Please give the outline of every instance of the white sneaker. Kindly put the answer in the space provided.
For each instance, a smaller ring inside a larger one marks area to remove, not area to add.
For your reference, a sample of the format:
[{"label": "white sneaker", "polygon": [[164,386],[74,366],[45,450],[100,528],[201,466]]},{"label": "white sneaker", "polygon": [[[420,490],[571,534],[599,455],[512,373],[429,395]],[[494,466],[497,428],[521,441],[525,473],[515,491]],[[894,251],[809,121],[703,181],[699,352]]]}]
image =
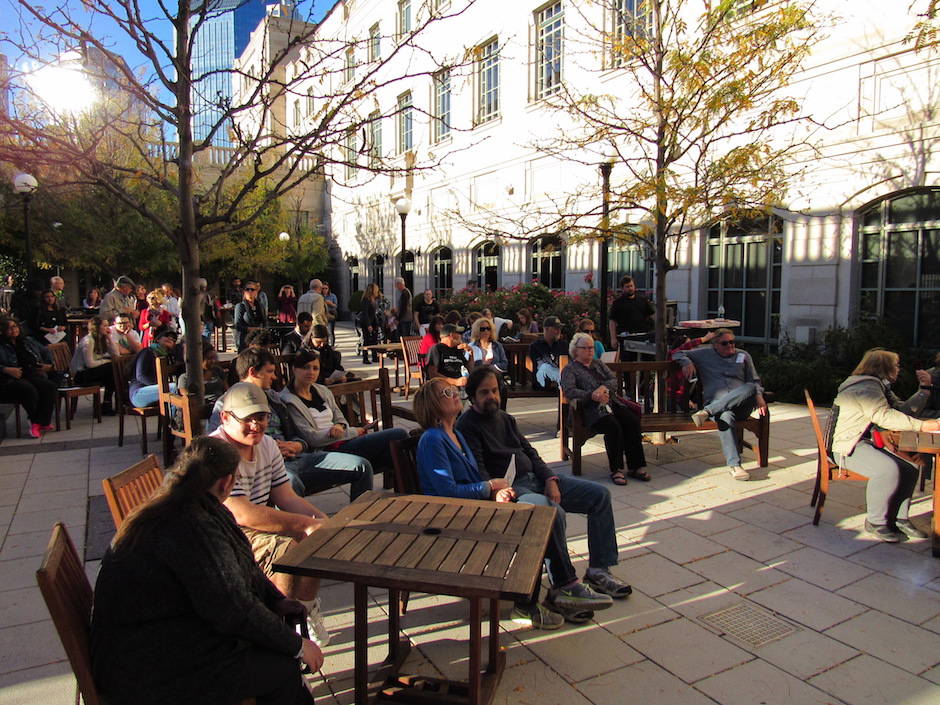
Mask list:
[{"label": "white sneaker", "polygon": [[691,419],[698,428],[702,427],[704,423],[708,421],[710,417],[709,413],[703,409],[693,413],[691,416]]},{"label": "white sneaker", "polygon": [[310,637],[312,641],[322,648],[328,645],[330,641],[330,635],[326,628],[320,607],[320,599],[318,596],[314,602],[314,607],[310,609],[306,619]]},{"label": "white sneaker", "polygon": [[749,473],[740,466],[731,466],[729,470],[732,476],[735,480],[744,481],[748,481],[750,477]]}]

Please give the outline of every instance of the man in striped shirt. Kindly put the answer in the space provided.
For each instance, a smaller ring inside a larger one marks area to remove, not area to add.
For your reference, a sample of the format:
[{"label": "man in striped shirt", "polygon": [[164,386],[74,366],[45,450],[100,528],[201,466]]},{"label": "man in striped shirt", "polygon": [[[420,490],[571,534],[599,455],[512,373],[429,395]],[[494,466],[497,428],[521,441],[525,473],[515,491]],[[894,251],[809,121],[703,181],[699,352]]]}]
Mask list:
[{"label": "man in striped shirt", "polygon": [[274,572],[272,566],[290,547],[319,528],[328,516],[293,491],[277,442],[265,434],[270,415],[270,408],[265,393],[260,387],[250,383],[240,382],[229,389],[224,397],[220,426],[211,435],[227,441],[237,449],[241,457],[236,484],[225,504],[248,537],[259,565],[283,593],[304,603],[307,610],[311,638],[324,647],[330,638],[322,622],[318,596],[319,580]]}]

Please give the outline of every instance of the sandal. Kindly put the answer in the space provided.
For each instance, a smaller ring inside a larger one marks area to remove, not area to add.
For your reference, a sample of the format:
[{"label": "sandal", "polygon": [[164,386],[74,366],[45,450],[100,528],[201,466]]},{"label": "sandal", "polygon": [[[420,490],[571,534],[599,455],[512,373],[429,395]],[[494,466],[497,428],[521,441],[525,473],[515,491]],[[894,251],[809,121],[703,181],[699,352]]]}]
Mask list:
[{"label": "sandal", "polygon": [[651,476],[643,469],[637,469],[635,470],[628,470],[627,475],[630,477],[642,482],[648,482],[651,480]]},{"label": "sandal", "polygon": [[614,485],[624,486],[628,484],[628,482],[622,471],[617,471],[611,473],[611,480]]}]

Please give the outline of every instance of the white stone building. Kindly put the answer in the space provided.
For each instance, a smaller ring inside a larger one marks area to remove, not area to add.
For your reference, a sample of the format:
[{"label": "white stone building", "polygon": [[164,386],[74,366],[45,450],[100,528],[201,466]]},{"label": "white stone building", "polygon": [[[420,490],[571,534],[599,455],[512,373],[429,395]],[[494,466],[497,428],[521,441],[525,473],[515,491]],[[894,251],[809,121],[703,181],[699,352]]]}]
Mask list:
[{"label": "white stone building", "polygon": [[[506,287],[536,279],[552,287],[572,291],[584,288],[586,274],[599,271],[598,241],[569,242],[566,235],[539,231],[538,213],[549,204],[599,197],[598,156],[587,153],[565,161],[537,152],[532,145],[562,126],[541,102],[563,82],[595,81],[605,93],[630,95],[621,68],[604,68],[602,52],[590,52],[576,42],[599,4],[580,0],[542,2],[441,0],[350,0],[336,4],[316,29],[317,41],[331,47],[339,68],[324,80],[353,89],[382,58],[395,57],[375,75],[398,79],[365,96],[347,118],[357,124],[333,157],[358,164],[328,166],[332,234],[349,268],[348,292],[373,281],[388,290],[402,263],[402,237],[395,202],[405,196],[411,201],[403,263],[412,290],[464,288],[469,280],[481,286]],[[739,227],[705,222],[684,244],[667,279],[667,298],[677,301],[680,319],[716,316],[719,305],[743,323],[739,338],[773,345],[782,332],[804,341],[828,326],[850,324],[859,313],[884,315],[916,345],[940,349],[940,189],[937,185],[938,160],[933,153],[940,54],[915,51],[908,38],[926,2],[898,3],[891,11],[875,0],[817,0],[817,9],[835,20],[791,90],[821,126],[811,135],[819,148],[793,167],[801,176],[771,217]],[[652,287],[652,274],[643,248],[613,249],[609,266],[613,283],[623,273],[632,273],[642,288]],[[287,130],[298,129],[315,106],[286,112]],[[742,14],[759,18],[762,2],[738,1]],[[643,14],[643,0],[616,0],[619,8]],[[410,35],[433,11],[451,16]],[[378,163],[400,171],[394,176],[372,174],[367,167]],[[489,224],[499,222],[501,236],[487,235]],[[520,229],[507,237],[506,222],[516,222]],[[627,175],[614,164],[613,184]]]}]

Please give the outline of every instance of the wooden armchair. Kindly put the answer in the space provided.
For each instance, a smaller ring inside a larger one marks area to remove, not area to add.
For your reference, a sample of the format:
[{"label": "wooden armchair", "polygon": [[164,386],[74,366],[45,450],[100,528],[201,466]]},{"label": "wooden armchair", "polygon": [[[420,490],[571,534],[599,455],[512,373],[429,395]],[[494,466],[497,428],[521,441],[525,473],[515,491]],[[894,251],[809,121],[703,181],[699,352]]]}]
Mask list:
[{"label": "wooden armchair", "polygon": [[[129,388],[129,381],[125,372],[125,366],[132,363],[136,356],[132,354],[115,358],[112,362],[112,369],[114,374],[116,411],[119,419],[119,447],[123,447],[124,437],[125,416],[139,417],[141,424],[141,447],[143,455],[147,455],[148,450],[147,439],[147,419],[159,416],[159,406],[141,407],[134,407],[130,401]],[[159,440],[162,430],[159,421],[157,427],[157,436]]]},{"label": "wooden armchair", "polygon": [[404,394],[406,401],[410,394],[410,390],[413,379],[416,379],[416,386],[420,386],[424,380],[424,367],[425,361],[419,351],[422,338],[419,336],[406,336],[402,338],[402,346],[404,358],[404,373],[405,377],[404,386]]},{"label": "wooden armchair", "polygon": [[110,508],[116,529],[119,529],[124,520],[133,509],[144,501],[159,487],[163,480],[163,472],[156,456],[152,454],[115,476],[102,480],[103,489]]},{"label": "wooden armchair", "polygon": [[78,690],[85,705],[101,705],[101,700],[92,674],[90,636],[90,621],[92,608],[93,592],[80,558],[64,524],[60,522],[56,524],[40,567],[36,573],[36,579],[77,681]]},{"label": "wooden armchair", "polygon": [[[94,416],[99,424],[102,420],[101,403],[101,387],[98,385],[80,386],[72,384],[70,379],[70,385],[58,388],[56,406],[56,431],[60,430],[60,412],[63,399],[66,404],[66,421],[67,429],[71,429],[71,422],[77,408],[78,399],[83,396],[91,396]],[[71,353],[67,343],[61,342],[47,346],[53,357],[53,366],[54,370],[67,376],[70,369]]]},{"label": "wooden armchair", "polygon": [[274,356],[275,372],[275,378],[271,388],[278,392],[290,385],[293,375],[293,362],[296,354],[282,354],[272,351]]},{"label": "wooden armchair", "polygon": [[[90,634],[90,623],[93,600],[93,589],[86,575],[82,561],[64,524],[60,522],[55,525],[52,536],[40,567],[36,573],[36,579],[75,676],[81,701],[86,705],[102,705],[103,701],[97,689],[92,672]],[[256,705],[254,698],[237,702],[232,705]]]},{"label": "wooden armchair", "polygon": [[[815,405],[808,390],[804,389],[805,396],[813,427],[816,438],[818,455],[816,480],[810,506],[816,508],[812,525],[818,525],[824,504],[828,494],[830,480],[867,481],[867,477],[840,467],[831,456],[827,439],[834,427],[834,421],[837,414],[836,406],[830,412],[826,435],[824,434],[818,416]],[[837,471],[835,476],[832,471]]]},{"label": "wooden armchair", "polygon": [[402,494],[422,494],[420,480],[417,469],[417,449],[422,431],[413,431],[409,437],[393,441],[390,445],[390,450],[392,457],[395,474],[394,492]]}]

